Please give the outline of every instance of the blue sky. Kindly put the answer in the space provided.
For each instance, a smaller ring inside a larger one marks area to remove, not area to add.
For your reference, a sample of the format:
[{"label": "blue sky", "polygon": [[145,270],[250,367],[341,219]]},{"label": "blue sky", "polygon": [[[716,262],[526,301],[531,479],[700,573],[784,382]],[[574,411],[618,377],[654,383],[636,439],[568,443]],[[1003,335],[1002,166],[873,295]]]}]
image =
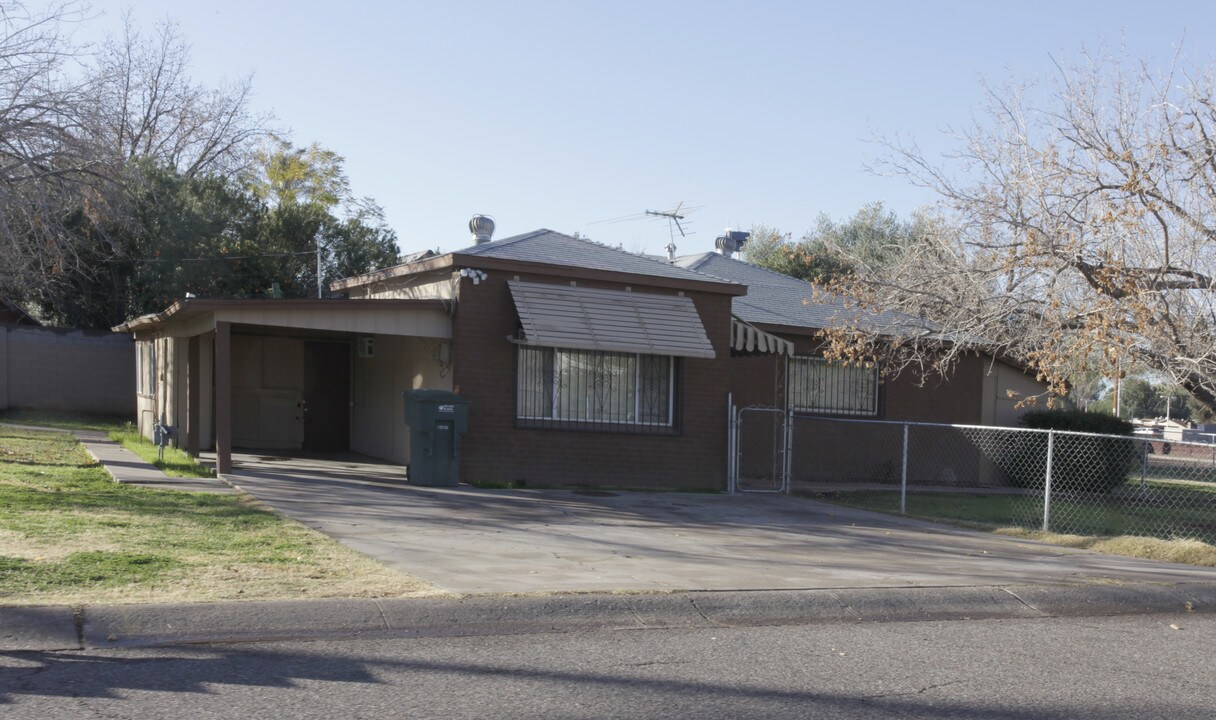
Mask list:
[{"label": "blue sky", "polygon": [[381,202],[405,252],[426,248],[450,250],[468,245],[467,219],[479,211],[497,218],[496,238],[544,227],[657,253],[669,242],[663,221],[599,222],[683,203],[700,208],[688,215],[690,236],[676,240],[681,254],[709,250],[721,229],[762,223],[801,235],[820,213],[846,218],[867,202],[881,200],[901,215],[934,198],[903,180],[869,174],[864,165],[881,151],[872,141],[875,134],[908,136],[933,153],[950,147],[941,131],[970,123],[983,99],[981,79],[998,86],[1013,78],[1051,78],[1054,56],[1075,56],[1082,46],[1126,45],[1129,54],[1164,64],[1182,39],[1188,57],[1210,63],[1213,49],[1205,31],[1216,25],[1216,3],[946,2],[611,2],[263,2],[258,0],[191,2],[93,0],[96,15],[79,37],[120,26],[122,9],[130,8],[143,28],[165,17],[175,17],[193,47],[194,79],[208,83],[253,72],[257,108],[275,113],[299,145],[315,141],[343,155],[355,192]]}]

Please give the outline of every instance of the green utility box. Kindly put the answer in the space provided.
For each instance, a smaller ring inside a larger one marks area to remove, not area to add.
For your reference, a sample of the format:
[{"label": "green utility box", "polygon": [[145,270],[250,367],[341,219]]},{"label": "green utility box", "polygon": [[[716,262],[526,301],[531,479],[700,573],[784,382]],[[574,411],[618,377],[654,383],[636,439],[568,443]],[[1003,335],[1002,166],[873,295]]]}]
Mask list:
[{"label": "green utility box", "polygon": [[450,391],[434,389],[404,390],[404,420],[410,431],[410,442],[408,479],[410,483],[425,486],[455,486],[459,484],[460,436],[467,432],[468,420],[468,401]]}]

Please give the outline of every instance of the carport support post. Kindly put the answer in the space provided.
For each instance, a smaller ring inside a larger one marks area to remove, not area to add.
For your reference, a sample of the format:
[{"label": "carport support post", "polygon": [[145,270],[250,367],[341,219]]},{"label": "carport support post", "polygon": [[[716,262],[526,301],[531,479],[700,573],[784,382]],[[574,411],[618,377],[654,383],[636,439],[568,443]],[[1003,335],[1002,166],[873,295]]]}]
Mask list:
[{"label": "carport support post", "polygon": [[1054,431],[1049,429],[1046,460],[1043,521],[1042,530],[1049,533],[1050,523],[1052,472],[1054,441]]},{"label": "carport support post", "polygon": [[902,470],[901,475],[901,491],[900,508],[901,514],[906,514],[907,475],[909,442],[909,424],[905,422],[903,426]]},{"label": "carport support post", "polygon": [[226,474],[231,472],[232,467],[231,450],[232,411],[231,378],[231,343],[230,324],[226,322],[217,322],[215,332],[215,364],[214,368],[215,382],[215,424],[216,468],[217,474]]},{"label": "carport support post", "polygon": [[198,458],[200,447],[200,390],[201,374],[200,370],[201,358],[201,341],[199,336],[195,335],[188,338],[187,367],[187,399],[186,438],[186,451],[193,457]]}]

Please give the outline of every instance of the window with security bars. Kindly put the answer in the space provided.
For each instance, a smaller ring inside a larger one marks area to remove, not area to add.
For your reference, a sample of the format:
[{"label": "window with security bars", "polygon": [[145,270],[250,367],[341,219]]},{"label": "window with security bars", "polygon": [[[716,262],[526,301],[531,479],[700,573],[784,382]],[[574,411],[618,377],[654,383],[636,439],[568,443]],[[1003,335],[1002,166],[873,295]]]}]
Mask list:
[{"label": "window with security bars", "polygon": [[589,429],[629,429],[644,428],[669,429],[673,427],[674,385],[674,361],[672,357],[641,354],[520,346],[518,350],[517,419],[539,425],[576,423]]},{"label": "window with security bars", "polygon": [[790,406],[797,412],[838,415],[873,416],[878,415],[878,376],[877,369],[847,366],[819,358],[793,357],[788,360],[787,386]]}]

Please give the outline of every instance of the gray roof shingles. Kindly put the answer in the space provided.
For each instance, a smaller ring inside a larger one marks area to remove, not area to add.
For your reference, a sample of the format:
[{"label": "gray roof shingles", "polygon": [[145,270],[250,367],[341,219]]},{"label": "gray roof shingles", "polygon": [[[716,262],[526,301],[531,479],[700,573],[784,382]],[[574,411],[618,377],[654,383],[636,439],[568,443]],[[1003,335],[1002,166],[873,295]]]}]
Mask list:
[{"label": "gray roof shingles", "polygon": [[[831,326],[834,320],[848,317],[851,312],[840,299],[821,292],[816,298],[812,284],[789,276],[715,253],[679,257],[674,261],[676,265],[705,274],[735,281],[748,286],[747,295],[733,299],[732,312],[744,322],[817,329]],[[890,330],[899,329],[907,330],[917,324],[911,317],[895,312],[867,313],[862,314],[862,324]]]},{"label": "gray roof shingles", "polygon": [[535,231],[469,247],[455,252],[457,256],[484,257],[531,262],[651,276],[670,279],[736,284],[733,280],[709,275],[647,256],[641,255],[545,229]]}]

